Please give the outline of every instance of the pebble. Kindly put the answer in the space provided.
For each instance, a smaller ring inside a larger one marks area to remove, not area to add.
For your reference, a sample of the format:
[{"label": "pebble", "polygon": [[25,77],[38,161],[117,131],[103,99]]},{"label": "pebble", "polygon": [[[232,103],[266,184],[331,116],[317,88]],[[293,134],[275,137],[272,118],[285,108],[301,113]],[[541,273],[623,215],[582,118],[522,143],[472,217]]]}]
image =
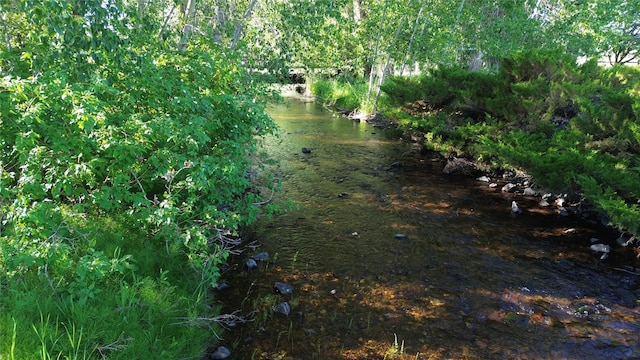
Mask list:
[{"label": "pebble", "polygon": [[283,302],[278,304],[274,305],[273,309],[274,313],[275,313],[282,316],[287,317],[289,316],[291,309],[290,305],[286,302]]},{"label": "pebble", "polygon": [[227,359],[230,357],[231,353],[226,347],[222,346],[220,346],[211,354],[210,359],[216,360],[220,360]]},{"label": "pebble", "polygon": [[284,295],[291,295],[293,291],[293,287],[285,283],[279,282],[275,282],[274,286],[273,287],[276,293],[278,293]]},{"label": "pebble", "polygon": [[250,259],[246,261],[246,267],[249,269],[253,269],[257,268],[257,264],[255,260],[254,259]]},{"label": "pebble", "polygon": [[269,253],[267,252],[262,252],[257,254],[256,254],[251,258],[254,259],[256,261],[265,261],[269,259]]}]

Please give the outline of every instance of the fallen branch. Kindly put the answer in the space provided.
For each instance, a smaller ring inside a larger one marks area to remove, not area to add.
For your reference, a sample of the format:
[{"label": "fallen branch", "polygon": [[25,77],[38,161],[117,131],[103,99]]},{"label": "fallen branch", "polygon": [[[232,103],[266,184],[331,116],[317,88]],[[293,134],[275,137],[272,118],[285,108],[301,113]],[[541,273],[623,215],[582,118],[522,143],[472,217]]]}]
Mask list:
[{"label": "fallen branch", "polygon": [[216,229],[216,234],[212,240],[213,241],[219,243],[222,251],[227,251],[231,254],[238,255],[249,249],[253,250],[258,247],[255,241],[249,243],[243,247],[239,247],[242,243],[242,238],[230,236],[230,232],[220,229]]},{"label": "fallen branch", "polygon": [[612,269],[615,270],[627,273],[633,275],[640,276],[640,272],[636,272],[628,270],[621,268],[617,267]]},{"label": "fallen branch", "polygon": [[185,324],[196,326],[208,325],[211,323],[215,323],[221,326],[227,330],[240,324],[248,323],[253,321],[254,319],[255,312],[250,313],[249,315],[245,316],[237,315],[241,310],[237,310],[230,314],[222,314],[215,317],[198,317],[181,322],[176,323],[180,325]]},{"label": "fallen branch", "polygon": [[275,189],[272,189],[272,192],[270,196],[267,200],[261,202],[257,202],[253,204],[256,206],[262,206],[267,204],[271,202],[273,198],[275,191]]}]

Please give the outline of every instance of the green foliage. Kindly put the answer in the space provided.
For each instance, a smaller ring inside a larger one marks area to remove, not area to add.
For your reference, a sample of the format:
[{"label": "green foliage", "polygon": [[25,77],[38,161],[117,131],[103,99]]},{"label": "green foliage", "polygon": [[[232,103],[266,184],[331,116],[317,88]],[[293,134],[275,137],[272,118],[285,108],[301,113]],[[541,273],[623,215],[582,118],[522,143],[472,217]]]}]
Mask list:
[{"label": "green foliage", "polygon": [[[494,73],[470,72],[456,68],[441,67],[424,76],[412,79],[391,78],[382,86],[390,100],[385,100],[387,104],[402,105],[403,113],[391,113],[401,124],[424,132],[428,145],[446,154],[453,152],[473,157],[500,167],[520,168],[534,176],[538,184],[555,191],[582,193],[586,199],[609,215],[613,225],[637,235],[638,203],[640,196],[640,162],[640,129],[638,116],[640,107],[640,73],[638,68],[618,66],[600,69],[594,60],[578,65],[571,57],[556,51],[515,53],[504,59],[501,71]],[[442,93],[451,97],[444,105]]]},{"label": "green foliage", "polygon": [[[20,277],[1,277],[0,296],[0,354],[8,354],[13,345],[16,359],[45,358],[92,358],[126,359],[151,357],[160,358],[200,357],[203,350],[202,346],[210,339],[209,332],[182,324],[208,310],[204,290],[194,292],[194,272],[184,268],[187,258],[180,254],[166,254],[164,244],[151,241],[142,230],[135,230],[125,214],[109,218],[76,218],[72,226],[85,234],[95,234],[92,238],[95,248],[103,249],[102,254],[90,253],[79,258],[75,269],[61,263],[50,264],[46,271],[39,274],[32,272]],[[78,287],[70,286],[65,290],[64,281],[78,281]],[[80,285],[81,279],[95,286]],[[10,344],[11,334],[15,334],[15,342]],[[77,248],[80,252],[84,247],[78,243]],[[115,260],[124,258],[129,256],[126,262]],[[93,291],[93,296],[81,297]]]},{"label": "green foliage", "polygon": [[[425,97],[430,96],[436,99],[446,97],[447,91],[444,87],[446,83],[443,79],[438,83],[434,81],[428,84],[423,84],[423,78],[419,78],[395,76],[391,76],[386,78],[385,82],[381,86],[381,91],[389,95],[389,99],[393,102],[394,105],[402,105],[420,100]],[[434,76],[429,79],[436,79]]]},{"label": "green foliage", "polygon": [[358,111],[365,115],[369,114],[373,112],[373,104],[367,100],[367,87],[362,81],[352,80],[344,82],[336,79],[321,79],[313,82],[312,87],[312,92],[323,104],[331,106],[336,106],[344,110],[353,111]]},{"label": "green foliage", "polygon": [[12,2],[5,20],[17,26],[3,29],[7,43],[0,47],[0,289],[0,353],[16,352],[32,359],[36,348],[41,358],[103,358],[111,343],[117,349],[112,358],[117,358],[176,358],[200,353],[203,336],[195,336],[189,326],[175,326],[177,317],[189,318],[204,310],[204,295],[209,287],[216,284],[229,251],[217,240],[221,229],[232,231],[256,219],[260,199],[247,174],[258,137],[271,132],[274,126],[260,104],[264,96],[233,52],[223,53],[209,42],[194,40],[186,51],[172,51],[171,36],[158,39],[156,31],[162,27],[160,20],[142,16],[118,0],[72,2],[57,0],[45,2]]}]

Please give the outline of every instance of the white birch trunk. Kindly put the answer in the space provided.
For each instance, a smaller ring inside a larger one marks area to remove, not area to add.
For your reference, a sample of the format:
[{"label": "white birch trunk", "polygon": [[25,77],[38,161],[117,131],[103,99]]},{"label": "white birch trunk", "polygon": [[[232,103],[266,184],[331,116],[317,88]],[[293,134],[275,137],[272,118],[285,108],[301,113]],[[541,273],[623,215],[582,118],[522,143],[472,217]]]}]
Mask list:
[{"label": "white birch trunk", "polygon": [[421,17],[423,11],[425,6],[424,1],[423,2],[420,9],[415,21],[413,31],[408,46],[407,51],[403,60],[402,67],[401,65],[400,75],[403,75],[405,66],[407,60],[410,56],[412,48],[413,41],[415,37]]},{"label": "white birch trunk", "polygon": [[186,50],[192,31],[193,33],[194,26],[193,21],[195,20],[196,0],[188,0],[187,4],[185,8],[185,13],[183,14],[184,24],[182,30],[182,34],[181,39],[178,45],[178,50],[182,52]]}]

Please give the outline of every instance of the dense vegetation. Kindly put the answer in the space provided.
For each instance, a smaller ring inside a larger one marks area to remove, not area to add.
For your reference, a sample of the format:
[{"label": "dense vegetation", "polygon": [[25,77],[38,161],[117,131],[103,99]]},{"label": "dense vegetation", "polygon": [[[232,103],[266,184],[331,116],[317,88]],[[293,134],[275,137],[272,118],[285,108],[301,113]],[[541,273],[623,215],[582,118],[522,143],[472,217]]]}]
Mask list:
[{"label": "dense vegetation", "polygon": [[59,2],[12,2],[3,9],[4,21],[10,25],[5,46],[0,48],[0,148],[0,355],[9,359],[90,358],[167,358],[198,357],[215,334],[193,326],[198,318],[214,318],[216,310],[209,310],[207,292],[217,283],[221,266],[227,259],[235,230],[257,216],[259,196],[252,190],[248,170],[258,137],[274,129],[258,100],[263,95],[231,51],[194,39],[182,50],[177,45],[182,34],[165,28],[154,18],[112,1]]},{"label": "dense vegetation", "polygon": [[[338,76],[312,86],[326,101],[369,114],[379,108],[398,118],[403,125],[425,131],[429,145],[439,150],[472,156],[494,165],[525,168],[551,188],[579,190],[610,215],[618,227],[637,234],[638,204],[638,72],[630,68],[601,69],[592,62],[577,66],[576,57],[607,58],[616,64],[631,61],[639,54],[638,1],[608,0],[595,3],[574,1],[388,0],[176,0],[120,0],[38,1],[0,0],[0,255],[0,357],[12,359],[89,358],[197,358],[218,329],[209,332],[194,328],[197,318],[211,324],[217,310],[208,308],[207,292],[216,281],[235,240],[235,230],[255,220],[262,202],[248,173],[257,141],[275,127],[261,106],[271,97],[263,81],[286,81],[290,70],[302,71],[310,82],[326,73]],[[384,80],[394,73],[420,76]],[[563,53],[541,52],[546,48],[563,48]],[[562,128],[554,119],[568,120]]]},{"label": "dense vegetation", "polygon": [[587,201],[606,213],[620,230],[638,234],[639,229],[640,167],[640,69],[631,67],[619,66],[608,68],[598,67],[594,60],[578,66],[572,57],[556,52],[538,52],[517,53],[505,59],[499,73],[472,72],[454,67],[442,67],[415,78],[392,77],[382,86],[390,105],[400,106],[389,108],[389,115],[398,119],[402,125],[424,132],[427,145],[447,155],[454,153],[487,163],[495,167],[522,169],[533,176],[541,187],[557,192],[583,194]]}]

